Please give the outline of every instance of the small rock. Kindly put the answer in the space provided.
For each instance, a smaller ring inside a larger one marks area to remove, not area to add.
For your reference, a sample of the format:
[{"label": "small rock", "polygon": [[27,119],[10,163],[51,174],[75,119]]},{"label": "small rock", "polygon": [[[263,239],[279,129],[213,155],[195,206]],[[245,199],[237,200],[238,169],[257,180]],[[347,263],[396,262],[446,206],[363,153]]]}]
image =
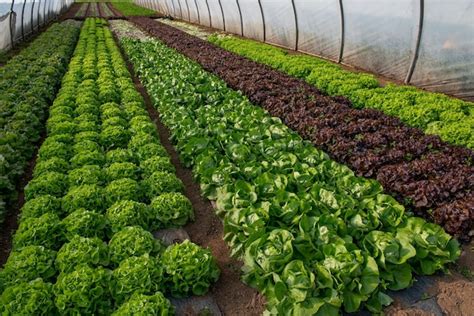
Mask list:
[{"label": "small rock", "polygon": [[165,229],[159,230],[153,233],[154,237],[161,240],[166,246],[168,246],[175,243],[180,243],[187,239],[191,239],[190,238],[188,234],[184,229],[180,228],[168,228],[170,229]]}]

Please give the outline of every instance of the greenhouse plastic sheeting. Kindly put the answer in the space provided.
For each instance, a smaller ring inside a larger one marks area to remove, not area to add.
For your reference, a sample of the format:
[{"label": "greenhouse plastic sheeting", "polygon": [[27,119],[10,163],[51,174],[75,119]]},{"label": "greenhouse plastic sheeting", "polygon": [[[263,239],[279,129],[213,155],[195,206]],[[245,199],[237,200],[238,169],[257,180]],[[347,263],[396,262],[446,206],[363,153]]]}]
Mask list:
[{"label": "greenhouse plastic sheeting", "polygon": [[178,13],[175,2],[175,0],[167,0],[168,4],[169,12],[172,16],[177,17]]},{"label": "greenhouse plastic sheeting", "polygon": [[432,90],[451,94],[474,101],[474,1],[449,1],[433,0],[425,3],[424,25],[420,45],[419,56],[414,71],[411,83]]},{"label": "greenhouse plastic sheeting", "polygon": [[226,31],[232,33],[238,34],[241,35],[242,33],[240,16],[237,4],[237,2],[233,0],[221,0],[221,3],[223,8],[225,20]]},{"label": "greenhouse plastic sheeting", "polygon": [[187,1],[189,0],[179,0],[181,4],[182,10],[182,19],[185,20],[189,21],[189,13]]},{"label": "greenhouse plastic sheeting", "polygon": [[289,48],[295,48],[296,38],[296,31],[295,16],[291,0],[284,1],[266,0],[260,0],[263,8],[266,30],[266,42],[277,44]]},{"label": "greenhouse plastic sheeting", "polygon": [[160,12],[165,15],[172,15],[170,9],[170,1],[160,1]]},{"label": "greenhouse plastic sheeting", "polygon": [[418,31],[419,1],[414,0],[381,1],[365,0],[356,1],[343,1],[345,25],[345,39],[342,62],[403,81],[410,67]]},{"label": "greenhouse plastic sheeting", "polygon": [[341,43],[341,24],[340,9],[338,1],[330,0],[295,0],[295,5],[297,13],[299,34],[298,49],[301,51],[320,56],[333,60],[338,60]]},{"label": "greenhouse plastic sheeting", "polygon": [[199,23],[199,17],[197,9],[196,1],[194,0],[188,0],[188,4],[190,12],[190,21],[194,23]]},{"label": "greenhouse plastic sheeting", "polygon": [[37,4],[38,8],[37,15],[37,20],[39,25],[43,25],[45,23],[44,19],[44,15],[45,3],[46,0],[39,0],[39,2]]},{"label": "greenhouse plastic sheeting", "polygon": [[221,8],[219,2],[219,0],[207,0],[208,2],[209,7],[211,15],[211,23],[213,28],[224,29],[224,25],[222,13]]},{"label": "greenhouse plastic sheeting", "polygon": [[[4,14],[0,16],[0,29],[5,31],[0,32],[0,50],[8,49],[11,45],[10,28],[10,14],[9,12],[7,13],[1,13]],[[13,14],[12,19],[14,16]]]},{"label": "greenhouse plastic sheeting", "polygon": [[243,36],[259,40],[263,40],[264,38],[262,14],[257,0],[239,0],[239,2],[242,14],[243,26]]},{"label": "greenhouse plastic sheeting", "polygon": [[196,0],[196,1],[198,8],[200,19],[200,24],[206,26],[210,27],[211,23],[210,20],[209,11],[207,5],[206,0]]},{"label": "greenhouse plastic sheeting", "polygon": [[37,30],[38,22],[39,24],[38,18],[39,4],[39,0],[34,2],[33,9],[32,24],[33,22],[32,30],[35,31]]},{"label": "greenhouse plastic sheeting", "polygon": [[174,0],[176,8],[177,8],[178,17],[181,19],[184,19],[184,13],[185,5],[184,0]]}]

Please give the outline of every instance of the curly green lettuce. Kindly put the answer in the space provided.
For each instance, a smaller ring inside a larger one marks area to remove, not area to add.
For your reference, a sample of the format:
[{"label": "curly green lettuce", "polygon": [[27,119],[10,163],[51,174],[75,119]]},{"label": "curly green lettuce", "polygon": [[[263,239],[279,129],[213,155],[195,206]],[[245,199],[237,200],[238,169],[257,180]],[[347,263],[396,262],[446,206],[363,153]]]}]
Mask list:
[{"label": "curly green lettuce", "polygon": [[112,315],[115,316],[139,316],[150,315],[169,316],[174,315],[174,308],[170,301],[164,297],[164,295],[160,292],[155,292],[154,294],[150,295],[141,294],[140,292],[134,292],[128,300],[119,307]]},{"label": "curly green lettuce", "polygon": [[154,229],[165,227],[178,227],[183,226],[190,220],[194,220],[194,214],[191,202],[187,197],[180,193],[172,192],[168,193],[164,193],[153,199],[150,206],[151,218],[151,227]]},{"label": "curly green lettuce", "polygon": [[164,288],[176,297],[184,297],[192,295],[202,295],[207,293],[211,284],[218,280],[220,272],[216,262],[209,249],[205,249],[187,240],[183,242],[169,246],[162,255],[161,261],[164,268],[164,278],[165,284]]},{"label": "curly green lettuce", "polygon": [[110,258],[113,263],[118,264],[125,259],[134,256],[140,256],[146,254],[157,255],[163,248],[162,244],[156,239],[153,236],[150,232],[138,226],[128,226],[130,227],[125,227],[112,236],[109,242],[109,246]]},{"label": "curly green lettuce", "polygon": [[109,262],[108,246],[100,239],[96,237],[90,238],[75,236],[69,242],[64,244],[59,250],[57,254],[55,264],[58,270],[62,272],[71,272],[76,266],[84,264],[94,267],[95,266],[107,266]]}]

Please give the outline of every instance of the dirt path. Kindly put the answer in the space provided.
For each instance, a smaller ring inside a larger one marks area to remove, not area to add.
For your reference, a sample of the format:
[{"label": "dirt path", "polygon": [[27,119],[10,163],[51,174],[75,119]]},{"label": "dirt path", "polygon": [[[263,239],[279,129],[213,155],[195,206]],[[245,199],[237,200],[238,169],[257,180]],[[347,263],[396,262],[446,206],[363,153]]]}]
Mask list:
[{"label": "dirt path", "polygon": [[102,7],[101,3],[96,3],[97,10],[99,18],[100,17],[105,19],[108,18],[103,16]]},{"label": "dirt path", "polygon": [[113,3],[107,2],[106,4],[113,13],[115,17],[123,17],[123,14],[121,12],[116,9],[115,8],[112,4]]},{"label": "dirt path", "polygon": [[[210,202],[201,196],[199,186],[193,179],[191,170],[184,167],[180,162],[179,157],[170,140],[170,133],[160,120],[159,114],[152,105],[150,98],[145,89],[135,74],[132,66],[123,51],[121,52],[127,62],[127,66],[133,78],[137,90],[141,93],[144,98],[147,109],[151,118],[156,125],[161,142],[166,149],[176,170],[176,175],[182,180],[185,185],[185,195],[189,198],[193,205],[196,220],[192,223],[187,224],[184,228],[193,242],[202,246],[210,248],[214,257],[215,257],[221,271],[221,275],[218,281],[212,288],[210,294],[217,303],[221,311],[225,315],[240,315],[244,316],[261,315],[264,309],[265,302],[262,296],[254,289],[247,286],[240,281],[240,268],[242,263],[229,257],[230,251],[223,239],[223,226],[221,220],[216,216],[213,208]],[[116,38],[117,46],[120,46]]]},{"label": "dirt path", "polygon": [[73,3],[69,9],[59,18],[61,20],[74,19],[77,13],[83,4],[79,3]]},{"label": "dirt path", "polygon": [[91,6],[92,3],[88,2],[90,3],[87,3],[87,7],[85,11],[83,18],[84,16],[84,18],[89,17],[89,14]]}]

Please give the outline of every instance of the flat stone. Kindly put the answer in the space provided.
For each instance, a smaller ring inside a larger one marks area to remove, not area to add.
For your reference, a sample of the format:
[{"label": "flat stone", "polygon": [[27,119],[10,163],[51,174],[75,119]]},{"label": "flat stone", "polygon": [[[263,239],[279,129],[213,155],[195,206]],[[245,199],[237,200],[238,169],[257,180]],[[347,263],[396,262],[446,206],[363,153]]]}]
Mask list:
[{"label": "flat stone", "polygon": [[180,299],[170,298],[171,303],[175,306],[176,315],[199,315],[206,316],[210,315],[215,316],[219,316],[223,315],[213,297],[208,294],[203,296],[195,296],[187,298]]},{"label": "flat stone", "polygon": [[184,229],[180,228],[168,228],[170,229],[165,229],[159,230],[153,233],[154,237],[160,240],[167,246],[172,245],[170,244],[180,243],[187,239],[190,240],[190,238],[188,234]]}]

